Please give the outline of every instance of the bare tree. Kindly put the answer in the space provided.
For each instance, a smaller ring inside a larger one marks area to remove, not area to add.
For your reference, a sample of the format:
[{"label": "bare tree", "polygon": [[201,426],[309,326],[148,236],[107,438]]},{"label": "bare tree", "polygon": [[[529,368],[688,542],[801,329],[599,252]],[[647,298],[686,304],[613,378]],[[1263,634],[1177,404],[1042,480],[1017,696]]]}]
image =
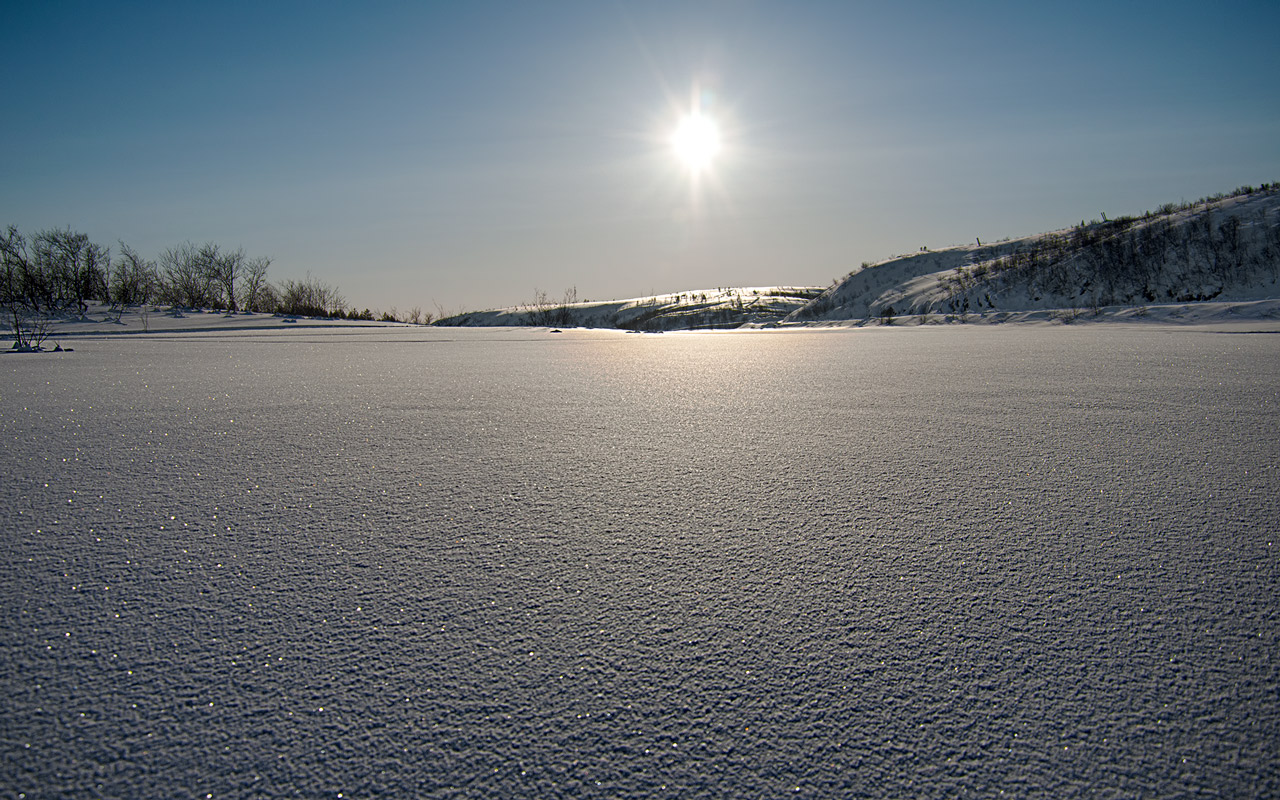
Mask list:
[{"label": "bare tree", "polygon": [[559,305],[551,300],[546,292],[535,288],[535,299],[533,303],[524,307],[524,324],[532,326],[548,326],[567,325],[571,324],[573,315],[569,307],[577,303],[577,291],[576,286],[566,290]]},{"label": "bare tree", "polygon": [[87,309],[86,300],[106,299],[106,283],[110,257],[109,250],[91,242],[86,235],[62,229],[41,231],[28,240],[12,225],[0,240],[7,284],[5,291],[10,301],[19,299],[33,314],[51,314],[78,306],[82,315]]},{"label": "bare tree", "polygon": [[14,226],[10,226],[6,232],[0,236],[0,302],[8,306],[14,303],[26,301],[25,279],[31,268],[30,264],[31,258],[25,237]]},{"label": "bare tree", "polygon": [[28,307],[24,283],[24,276],[30,269],[30,257],[25,238],[18,231],[16,227],[10,226],[6,232],[0,236],[0,305],[16,339],[16,344],[20,349],[23,344],[22,329],[22,318]]},{"label": "bare tree", "polygon": [[267,304],[269,285],[266,279],[267,272],[271,262],[270,258],[263,256],[246,261],[244,265],[241,295],[243,307],[246,311],[259,311],[266,310],[272,306]]},{"label": "bare tree", "polygon": [[18,304],[8,307],[8,317],[15,340],[13,349],[19,352],[32,352],[39,351],[50,333],[52,326],[52,318],[47,314],[37,314],[26,312]]},{"label": "bare tree", "polygon": [[220,297],[215,298],[215,302],[224,303],[227,309],[233,313],[238,310],[236,285],[244,270],[245,258],[243,250],[221,251],[216,244],[207,243],[199,249],[198,257],[202,266],[207,273],[210,285]]},{"label": "bare tree", "polygon": [[45,308],[64,310],[69,305],[77,283],[77,266],[79,251],[88,241],[86,236],[73,234],[68,230],[50,230],[38,232],[32,239],[33,265],[33,290]]},{"label": "bare tree", "polygon": [[120,241],[120,254],[114,263],[110,278],[109,289],[109,301],[115,305],[124,306],[143,304],[149,301],[154,291],[157,278],[155,262],[144,259],[135,249]]},{"label": "bare tree", "polygon": [[166,249],[160,254],[159,263],[161,279],[161,299],[171,305],[195,308],[210,305],[211,288],[209,276],[200,257],[200,251],[189,241],[174,247]]},{"label": "bare tree", "polygon": [[280,285],[279,311],[287,314],[306,316],[341,316],[346,307],[346,300],[338,289],[308,274],[307,278],[301,281],[287,280]]},{"label": "bare tree", "polygon": [[7,322],[15,338],[14,349],[26,352],[38,350],[49,332],[51,306],[46,302],[43,283],[39,280],[44,277],[35,258],[34,250],[14,226],[10,226],[6,233],[0,236],[0,302]]},{"label": "bare tree", "polygon": [[86,301],[91,300],[106,302],[108,298],[108,278],[111,262],[110,249],[88,241],[86,236],[86,243],[81,252],[76,275],[76,293],[81,315],[87,312]]},{"label": "bare tree", "polygon": [[279,311],[282,303],[280,293],[276,287],[269,283],[265,283],[262,289],[261,298],[259,302],[260,309],[264,311],[275,312]]},{"label": "bare tree", "polygon": [[77,305],[82,315],[87,309],[86,300],[99,299],[105,292],[107,266],[109,262],[109,251],[91,242],[87,236],[68,229],[41,230],[31,239],[31,257],[27,276],[28,294],[48,311],[64,310]]}]

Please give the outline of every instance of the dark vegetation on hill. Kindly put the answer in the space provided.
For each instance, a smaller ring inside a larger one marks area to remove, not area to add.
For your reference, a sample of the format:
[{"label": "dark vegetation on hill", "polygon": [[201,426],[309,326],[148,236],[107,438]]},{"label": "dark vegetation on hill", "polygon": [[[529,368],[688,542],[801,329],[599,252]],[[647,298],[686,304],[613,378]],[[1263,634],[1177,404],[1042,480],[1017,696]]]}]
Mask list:
[{"label": "dark vegetation on hill", "polygon": [[599,327],[654,331],[833,321],[887,321],[899,316],[914,316],[923,322],[958,321],[990,311],[1052,311],[1073,318],[1084,310],[1219,300],[1280,297],[1280,185],[1264,183],[1182,204],[1168,204],[1139,216],[1095,219],[1064,230],[1000,242],[927,250],[860,267],[825,290],[812,288],[717,289],[619,301],[580,302],[572,289],[559,302],[538,291],[534,302],[524,306],[461,314],[441,319],[437,324],[459,326]]},{"label": "dark vegetation on hill", "polygon": [[626,300],[593,302],[577,300],[576,290],[569,290],[561,301],[551,301],[544,292],[537,292],[534,303],[519,307],[461,314],[439,320],[438,325],[479,327],[500,326],[573,327],[610,328],[637,331],[691,330],[713,328],[732,328],[751,323],[764,324],[778,321],[818,296],[823,290],[818,287],[762,287],[758,288],[726,288],[685,292]]},{"label": "dark vegetation on hill", "polygon": [[1096,219],[1065,230],[998,243],[920,252],[859,268],[788,318],[792,321],[832,320],[931,314],[958,315],[994,310],[1077,309],[1167,303],[1186,303],[1234,297],[1278,296],[1280,286],[1280,184],[1265,184],[1184,204],[1168,204],[1139,216]]}]

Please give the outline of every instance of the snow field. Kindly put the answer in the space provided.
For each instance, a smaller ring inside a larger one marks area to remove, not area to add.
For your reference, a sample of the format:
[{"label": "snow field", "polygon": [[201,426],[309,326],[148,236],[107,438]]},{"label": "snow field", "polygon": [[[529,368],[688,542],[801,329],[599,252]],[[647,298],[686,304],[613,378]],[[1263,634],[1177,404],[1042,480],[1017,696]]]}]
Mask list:
[{"label": "snow field", "polygon": [[33,797],[373,797],[867,797],[1272,795],[1277,793],[1277,585],[1280,479],[1275,468],[1280,366],[1275,334],[1087,325],[1079,328],[985,327],[646,336],[584,331],[323,330],[77,340],[74,353],[0,360],[1,507],[0,622],[0,786]]}]

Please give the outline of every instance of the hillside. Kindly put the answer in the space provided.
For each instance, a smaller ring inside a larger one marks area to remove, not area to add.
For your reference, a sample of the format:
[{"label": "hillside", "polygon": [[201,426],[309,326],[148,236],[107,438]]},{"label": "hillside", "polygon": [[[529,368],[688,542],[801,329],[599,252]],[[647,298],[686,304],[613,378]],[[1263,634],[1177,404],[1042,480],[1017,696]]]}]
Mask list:
[{"label": "hillside", "polygon": [[569,297],[561,302],[550,302],[543,297],[531,305],[455,315],[438,321],[436,325],[482,327],[503,326],[586,327],[654,331],[736,327],[746,324],[776,323],[802,308],[824,291],[816,287],[751,287],[691,291],[633,299],[596,302],[573,302]]},{"label": "hillside", "polygon": [[947,321],[989,312],[1058,311],[1063,318],[1116,306],[1142,308],[1150,305],[1280,298],[1280,186],[1272,184],[1257,189],[1246,187],[1231,195],[1177,207],[1171,205],[1139,217],[1097,220],[1059,231],[995,243],[953,247],[896,257],[855,270],[812,302],[787,317],[788,323],[940,315]]},{"label": "hillside", "polygon": [[917,252],[863,265],[827,289],[766,287],[699,290],[626,300],[575,302],[571,292],[560,302],[550,302],[542,293],[534,304],[454,315],[435,323],[447,326],[601,327],[651,331],[756,326],[857,323],[908,317],[917,322],[1055,319],[1068,322],[1085,315],[1115,319],[1142,317],[1189,320],[1236,314],[1273,318],[1280,307],[1280,184],[1265,184],[1187,204],[1170,204],[1137,217],[1095,220],[1057,231],[1014,239]]}]

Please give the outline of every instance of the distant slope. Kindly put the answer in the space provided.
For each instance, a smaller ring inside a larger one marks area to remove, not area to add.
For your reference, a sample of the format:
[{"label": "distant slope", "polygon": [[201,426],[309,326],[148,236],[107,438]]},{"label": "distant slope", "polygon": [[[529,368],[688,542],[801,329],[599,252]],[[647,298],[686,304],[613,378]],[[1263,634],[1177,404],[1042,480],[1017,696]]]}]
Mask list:
[{"label": "distant slope", "polygon": [[766,324],[780,321],[821,294],[823,290],[817,287],[750,287],[692,291],[642,298],[596,302],[537,303],[524,306],[461,314],[439,320],[436,325],[481,327],[504,326],[587,327],[652,331],[739,327],[745,324]]},{"label": "distant slope", "polygon": [[1062,309],[1068,312],[1105,307],[1207,301],[1245,301],[1280,297],[1280,184],[1244,187],[1232,195],[1185,206],[1167,206],[1145,216],[1096,221],[1064,230],[996,243],[925,251],[863,266],[786,318],[787,322],[854,320],[905,315],[963,316],[975,312]]},{"label": "distant slope", "polygon": [[[914,316],[920,321],[961,321],[973,314],[1004,312],[1068,318],[1107,307],[1129,308],[1144,317],[1145,306],[1280,299],[1280,184],[1262,184],[1189,204],[1167,205],[1138,217],[1096,220],[1058,231],[997,242],[923,251],[860,267],[828,289],[765,287],[705,290],[602,302],[538,302],[524,306],[461,314],[439,320],[437,326],[480,326],[600,327],[650,331],[855,321]],[[1275,304],[1254,310],[1271,317]],[[1195,312],[1171,315],[1197,319]]]}]

